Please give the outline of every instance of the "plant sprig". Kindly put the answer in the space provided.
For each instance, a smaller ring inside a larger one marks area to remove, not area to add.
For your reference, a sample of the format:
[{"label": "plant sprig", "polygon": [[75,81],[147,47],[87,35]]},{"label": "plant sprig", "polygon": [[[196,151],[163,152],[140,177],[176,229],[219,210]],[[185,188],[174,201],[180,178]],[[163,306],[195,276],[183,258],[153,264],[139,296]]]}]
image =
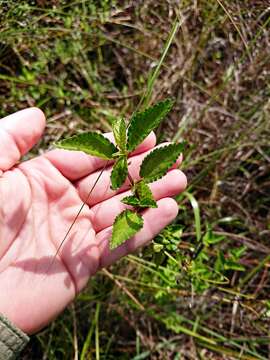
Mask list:
[{"label": "plant sprig", "polygon": [[173,104],[172,98],[161,101],[141,112],[135,112],[130,119],[128,127],[123,118],[116,119],[112,125],[115,144],[114,144],[104,136],[96,132],[87,132],[59,141],[56,146],[63,149],[69,150],[82,151],[90,155],[99,157],[103,159],[115,161],[113,167],[111,174],[111,188],[115,190],[119,189],[125,182],[128,177],[132,185],[131,189],[132,195],[126,197],[122,199],[122,203],[133,207],[120,213],[114,220],[112,235],[110,242],[110,249],[112,250],[122,244],[137,233],[143,226],[143,219],[140,213],[141,209],[156,208],[157,204],[154,198],[151,190],[148,184],[164,176],[177,159],[184,148],[184,143],[172,143],[155,149],[148,154],[144,159],[140,168],[140,178],[137,182],[131,178],[128,172],[128,157],[137,147],[161,122],[166,116],[172,108]]}]

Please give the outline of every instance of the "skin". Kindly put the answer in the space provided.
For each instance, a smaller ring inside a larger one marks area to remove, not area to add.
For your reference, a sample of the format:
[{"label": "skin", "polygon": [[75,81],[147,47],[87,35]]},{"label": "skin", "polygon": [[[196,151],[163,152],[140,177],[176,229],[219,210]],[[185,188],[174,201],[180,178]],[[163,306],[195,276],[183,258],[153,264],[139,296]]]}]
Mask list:
[{"label": "skin", "polygon": [[[53,150],[30,160],[20,162],[21,157],[28,152],[41,137],[45,127],[45,117],[41,110],[34,108],[28,108],[0,120],[0,287],[1,291],[0,302],[0,312],[10,319],[14,324],[28,334],[36,332],[48,324],[75,298],[76,294],[84,288],[90,277],[103,267],[110,265],[122,257],[145,245],[168,224],[175,218],[178,212],[178,205],[171,197],[184,190],[186,186],[186,177],[180,170],[171,169],[165,177],[151,185],[155,197],[158,201],[158,208],[144,211],[144,228],[131,239],[113,251],[109,251],[109,242],[114,217],[126,207],[120,200],[130,192],[128,182],[117,192],[110,190],[110,180],[111,164],[107,166],[96,187],[56,257],[56,252],[74,218],[105,163],[103,160],[89,156],[81,152],[58,150]],[[138,147],[130,159],[129,171],[134,179],[138,178],[139,166],[144,157],[155,145],[155,136],[151,133],[146,140]]]}]

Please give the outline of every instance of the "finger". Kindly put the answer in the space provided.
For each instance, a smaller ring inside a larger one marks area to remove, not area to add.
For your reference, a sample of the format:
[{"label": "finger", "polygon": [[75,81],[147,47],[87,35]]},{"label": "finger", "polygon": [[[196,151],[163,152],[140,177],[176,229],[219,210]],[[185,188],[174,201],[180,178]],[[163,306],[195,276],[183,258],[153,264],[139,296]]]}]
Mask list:
[{"label": "finger", "polygon": [[116,261],[120,258],[128,254],[133,252],[139,248],[147,244],[166,226],[174,220],[177,215],[178,211],[178,207],[177,202],[170,198],[165,198],[158,201],[158,208],[154,209],[150,209],[146,210],[143,214],[144,221],[144,225],[142,229],[132,238],[128,240],[123,244],[114,250],[110,252],[109,246],[109,242],[111,238],[112,231],[112,227],[107,228],[103,230],[97,234],[97,239],[99,243],[100,255],[101,253],[100,267],[106,267],[110,265]]},{"label": "finger", "polygon": [[[96,184],[95,183],[98,177],[100,172],[96,172],[84,178],[77,183],[77,189],[82,200],[85,201],[86,199],[89,206],[92,206],[105,200],[110,198],[119,193],[125,191],[130,188],[130,182],[128,178],[123,186],[119,189],[115,191],[111,189],[111,182],[110,178],[112,170],[112,167],[107,167],[102,173],[100,180]],[[139,176],[140,166],[142,162],[145,157],[150,151],[134,156],[129,159],[129,173],[133,180],[137,180],[141,177]],[[182,156],[181,155],[173,166],[175,167],[179,166],[182,160]],[[95,185],[95,189],[91,195],[87,200],[89,190]],[[158,145],[163,146],[164,144]]]},{"label": "finger", "polygon": [[[121,200],[126,196],[130,195],[130,190],[117,195],[92,207],[91,209],[93,213],[93,225],[96,232],[98,232],[112,225],[116,216],[121,212],[126,209],[130,207],[122,203]],[[183,191],[186,187],[187,181],[186,177],[182,171],[176,169],[171,171],[161,179],[149,185],[156,201],[166,197],[172,197],[178,194]]]},{"label": "finger", "polygon": [[0,170],[8,170],[18,162],[22,156],[32,148],[40,138],[45,128],[45,117],[43,113],[40,109],[34,107],[19,111],[0,120]]},{"label": "finger", "polygon": [[[105,165],[107,161],[103,159],[85,154],[84,152],[76,151],[71,151],[60,149],[56,149],[49,152],[45,155],[58,170],[67,178],[72,181],[78,180],[83,177],[101,168]],[[132,154],[138,154],[146,151],[151,149],[155,146],[156,140],[155,134],[152,132],[137,148]],[[110,141],[114,142],[112,133],[107,133],[109,134],[104,134]]]}]

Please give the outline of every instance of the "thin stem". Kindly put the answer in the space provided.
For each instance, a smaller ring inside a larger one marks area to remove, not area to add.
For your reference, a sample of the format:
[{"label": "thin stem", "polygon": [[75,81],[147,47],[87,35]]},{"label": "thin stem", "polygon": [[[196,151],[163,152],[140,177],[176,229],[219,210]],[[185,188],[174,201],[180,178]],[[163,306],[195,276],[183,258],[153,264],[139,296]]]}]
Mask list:
[{"label": "thin stem", "polygon": [[96,307],[95,320],[95,340],[96,360],[100,360],[100,351],[99,334],[99,320],[100,306],[100,302],[98,302]]},{"label": "thin stem", "polygon": [[45,273],[46,276],[53,265],[57,256],[59,253],[64,243],[71,231],[74,225],[82,211],[84,207],[88,201],[92,193],[103,173],[109,162],[109,160],[108,160],[102,169],[93,185],[90,190],[86,198],[82,204],[80,208],[73,221],[68,229],[68,230],[60,244],[58,248],[54,257],[48,267]]},{"label": "thin stem", "polygon": [[127,175],[130,182],[133,187],[134,185],[134,181],[129,172],[128,170],[128,175]]}]

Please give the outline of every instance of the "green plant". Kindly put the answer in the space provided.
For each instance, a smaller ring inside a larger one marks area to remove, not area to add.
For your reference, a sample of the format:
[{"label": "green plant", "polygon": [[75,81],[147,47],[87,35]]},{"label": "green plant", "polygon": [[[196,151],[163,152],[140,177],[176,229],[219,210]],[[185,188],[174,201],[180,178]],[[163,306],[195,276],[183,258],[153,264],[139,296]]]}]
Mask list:
[{"label": "green plant", "polygon": [[157,148],[148,154],[143,161],[140,168],[140,178],[137,182],[133,180],[128,171],[128,156],[160,123],[172,108],[174,102],[170,99],[161,101],[141,112],[135,112],[131,118],[127,127],[124,118],[116,119],[113,123],[114,144],[101,134],[94,132],[89,132],[76,135],[58,142],[56,146],[60,148],[70,150],[83,151],[90,155],[99,157],[106,160],[115,160],[111,174],[111,188],[115,190],[119,189],[125,182],[128,177],[131,184],[131,189],[132,195],[126,197],[121,201],[127,205],[132,206],[133,209],[127,209],[120,213],[116,218],[113,225],[112,237],[110,243],[110,248],[113,249],[117,247],[134,235],[143,227],[143,219],[140,213],[141,210],[147,208],[156,208],[157,204],[150,189],[149,184],[163,177],[169,169],[175,162],[184,148],[184,142],[180,143],[172,143],[162,147]]}]

